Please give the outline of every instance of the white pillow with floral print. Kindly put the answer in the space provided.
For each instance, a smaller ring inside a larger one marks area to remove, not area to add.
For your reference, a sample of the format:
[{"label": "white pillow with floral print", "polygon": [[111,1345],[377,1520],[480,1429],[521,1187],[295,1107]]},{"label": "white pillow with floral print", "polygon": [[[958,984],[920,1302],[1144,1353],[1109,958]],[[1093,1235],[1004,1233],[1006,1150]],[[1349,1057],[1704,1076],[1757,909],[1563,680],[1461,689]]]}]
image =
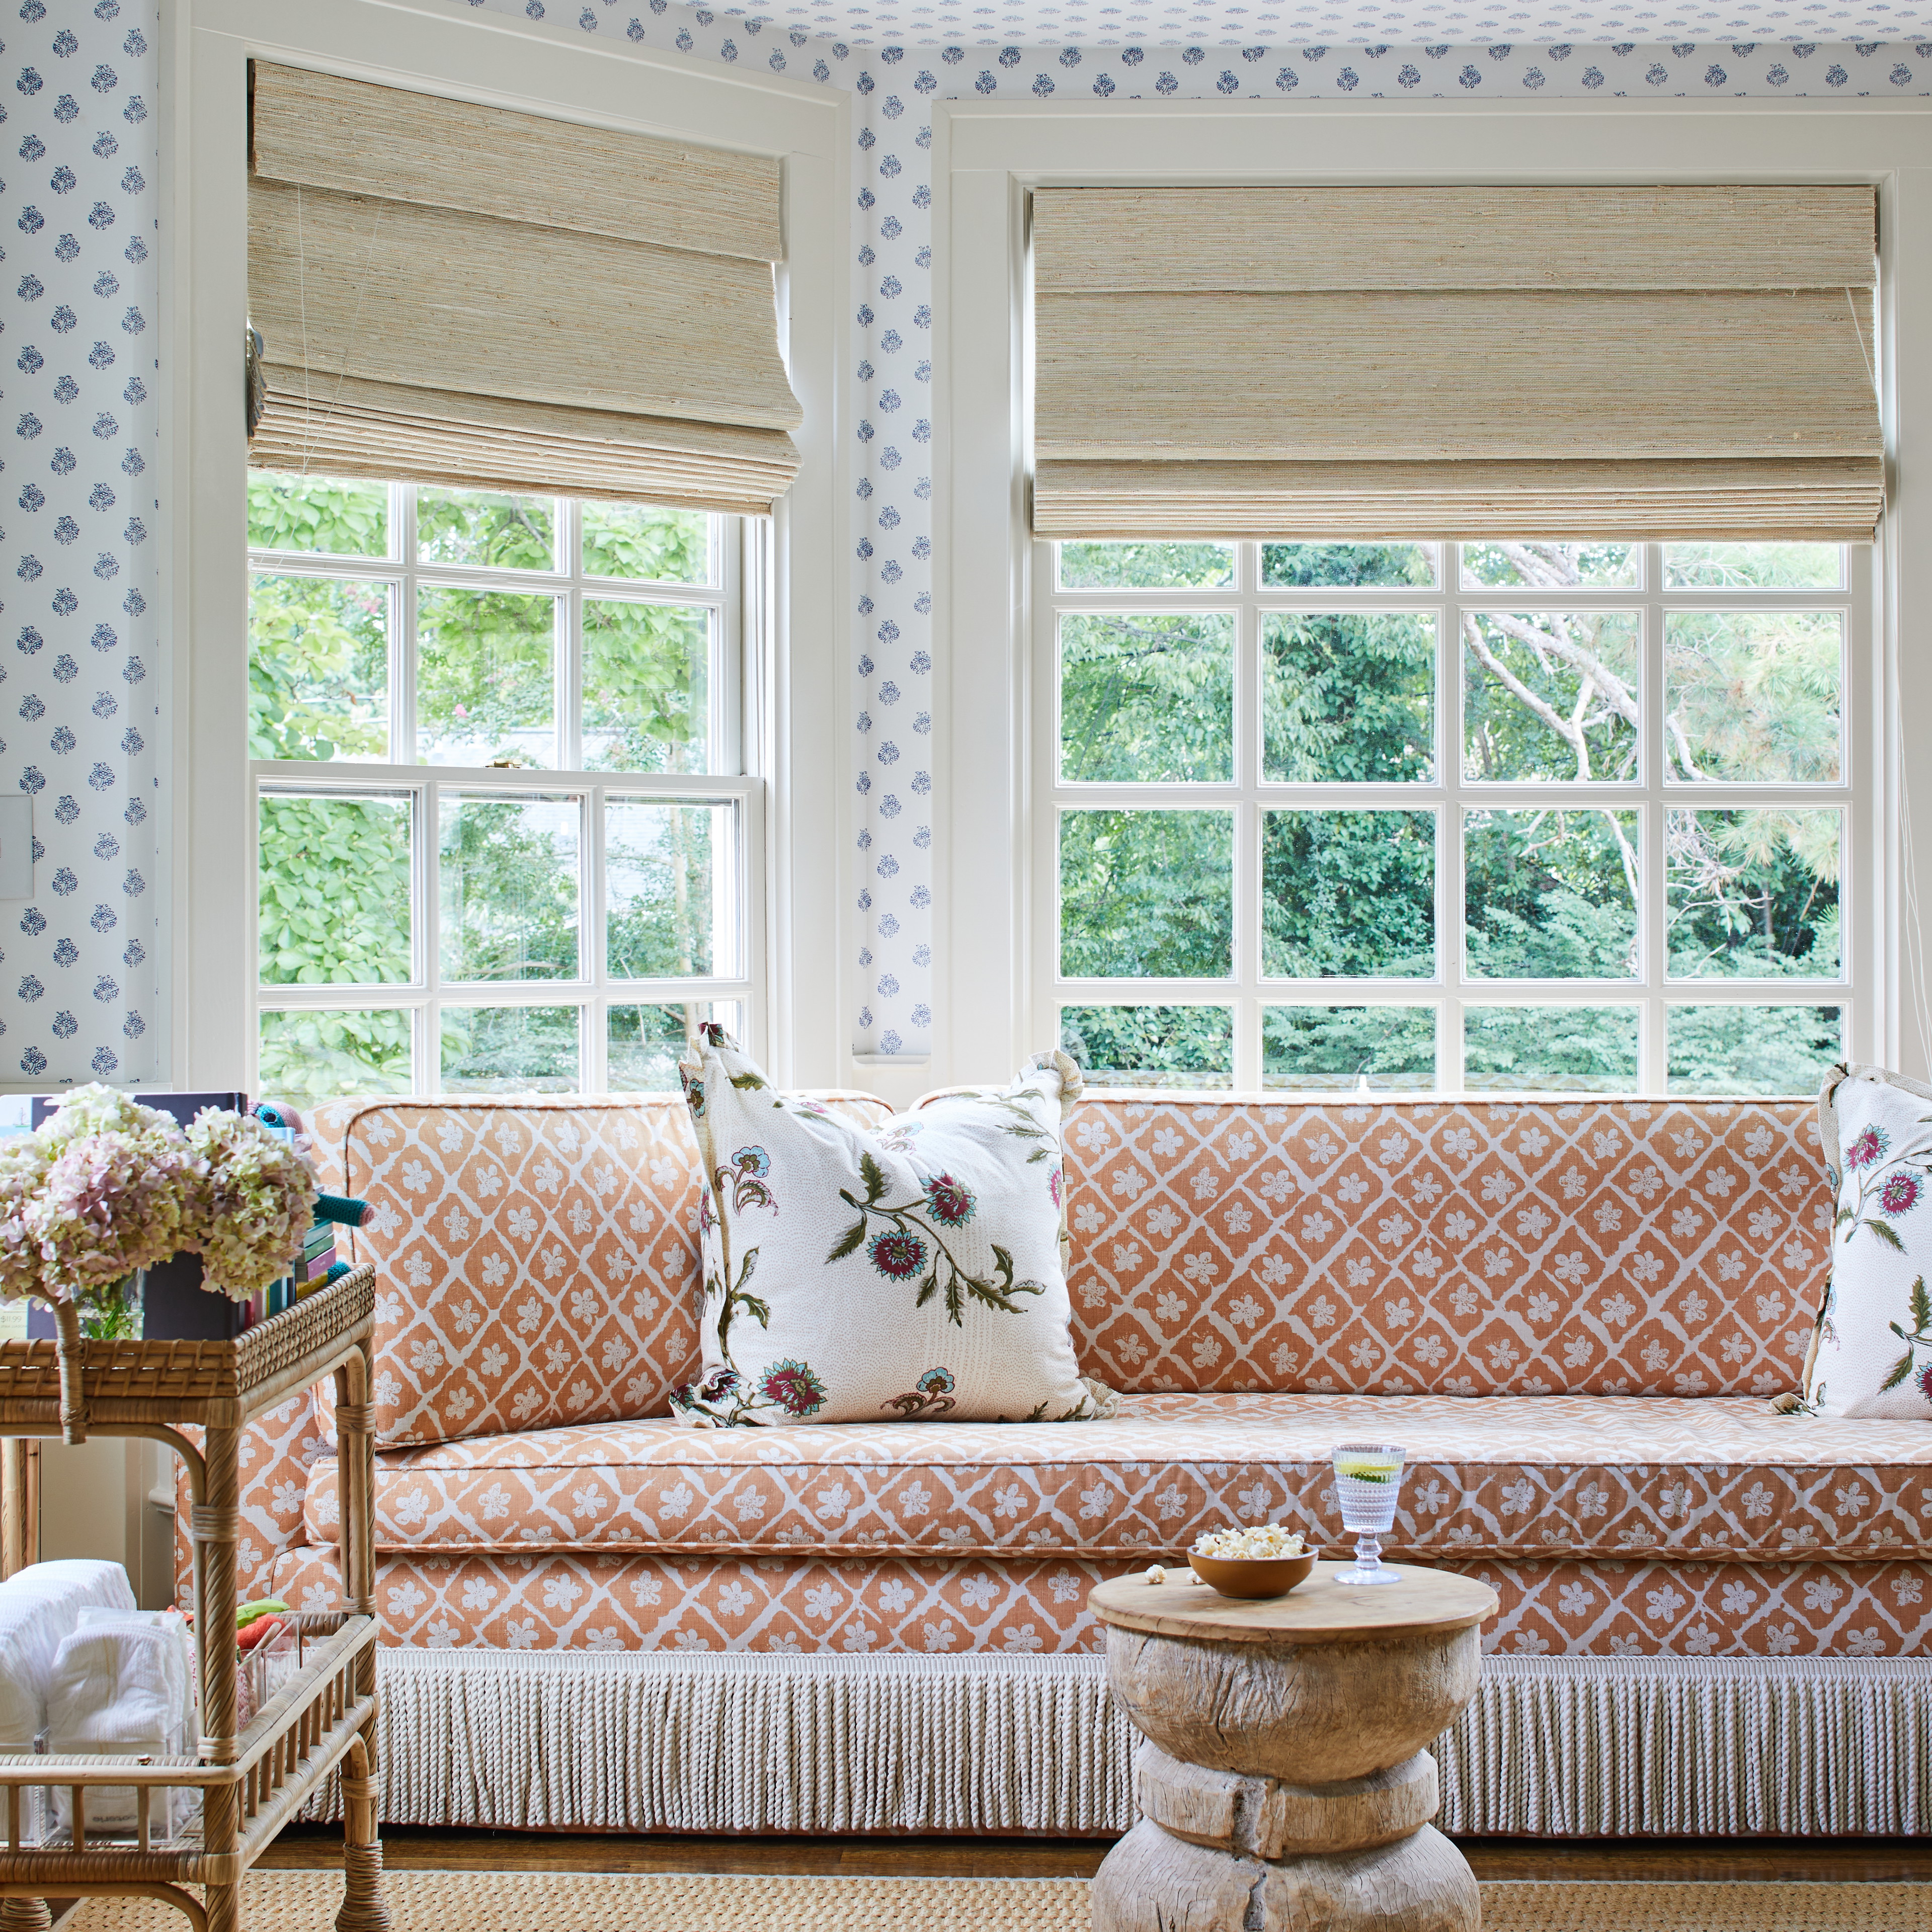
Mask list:
[{"label": "white pillow with floral print", "polygon": [[703,1375],[671,1394],[672,1414],[698,1426],[891,1420],[1076,1420],[1111,1414],[1112,1393],[1080,1376],[1073,1351],[1064,1259],[1060,1118],[1079,1087],[1078,1072],[1064,1055],[1040,1056],[1006,1088],[948,1094],[872,1132],[806,1098],[780,1094],[716,1027],[706,1026],[696,1064],[681,1070],[707,1184],[701,1205]]},{"label": "white pillow with floral print", "polygon": [[1803,1408],[1819,1414],[1932,1420],[1932,1088],[1876,1068],[1838,1066],[1827,1076],[1820,1100],[1820,1133],[1836,1202],[1830,1279],[1808,1366]]}]

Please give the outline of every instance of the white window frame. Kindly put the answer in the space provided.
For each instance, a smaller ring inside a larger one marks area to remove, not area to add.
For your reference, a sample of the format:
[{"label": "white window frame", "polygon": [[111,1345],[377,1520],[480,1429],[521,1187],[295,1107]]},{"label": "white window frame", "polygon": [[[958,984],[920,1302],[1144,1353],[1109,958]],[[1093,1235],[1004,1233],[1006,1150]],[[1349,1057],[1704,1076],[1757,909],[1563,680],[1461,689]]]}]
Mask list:
[{"label": "white window frame", "polygon": [[[608,1014],[612,1006],[729,1004],[749,1052],[762,1053],[766,1034],[762,892],[765,784],[744,772],[746,642],[756,667],[768,548],[764,519],[709,517],[712,583],[700,586],[591,576],[582,568],[583,503],[556,498],[555,569],[513,570],[422,560],[418,554],[416,486],[387,485],[389,554],[382,558],[295,550],[250,550],[250,574],[386,584],[388,598],[388,729],[392,753],[414,747],[418,591],[434,586],[553,597],[556,600],[554,765],[542,770],[346,760],[250,761],[252,824],[258,833],[264,796],[409,798],[412,808],[412,971],[406,982],[255,986],[247,1091],[258,1091],[260,1016],[273,1012],[399,1010],[411,1013],[415,1093],[444,1091],[440,1047],[443,1009],[576,1006],[578,1025],[578,1091],[609,1091]],[[448,978],[441,969],[437,855],[442,799],[450,794],[470,798],[569,798],[578,804],[578,973],[572,978],[480,983]],[[580,733],[586,599],[705,610],[712,616],[708,732],[715,773],[590,772],[583,767]],[[714,856],[713,899],[736,970],[690,977],[622,980],[608,972],[604,805],[610,799],[730,802],[736,809],[736,833]]]},{"label": "white window frame", "polygon": [[[762,787],[747,814],[745,845],[760,884],[748,911],[747,977],[764,988],[761,1049],[773,1077],[796,1086],[852,1084],[845,1017],[854,1001],[840,885],[853,828],[844,518],[851,462],[839,432],[847,366],[846,183],[851,102],[844,92],[757,72],[712,69],[604,34],[591,40],[497,13],[450,14],[428,0],[198,0],[161,15],[163,289],[160,352],[166,470],[158,491],[164,559],[162,708],[172,722],[161,774],[165,1015],[156,1084],[247,1090],[255,1051],[254,774],[248,753],[246,466],[236,352],[246,320],[247,62],[251,56],[582,123],[773,155],[782,162],[786,256],[776,273],[780,346],[803,414],[799,476],[770,521],[758,568],[771,587],[765,623],[746,640],[742,770]],[[532,1004],[562,1004],[555,982],[536,982]],[[616,786],[640,794],[685,788],[655,781]],[[688,788],[722,796],[730,782],[711,778]],[[433,787],[456,775],[424,766],[416,778]]]},{"label": "white window frame", "polygon": [[934,830],[954,883],[939,900],[934,1079],[980,1079],[1052,1040],[1057,1017],[1040,963],[1054,942],[1042,905],[1040,789],[1036,604],[1046,590],[1028,527],[1027,226],[1030,190],[1041,186],[1586,184],[1836,182],[1873,184],[1880,201],[1880,403],[1890,482],[1888,508],[1852,588],[1870,614],[1870,646],[1846,713],[1857,796],[1846,804],[1846,915],[1863,922],[1846,1053],[1923,1076],[1932,1070],[1932,1000],[1906,884],[1905,852],[1932,853],[1932,498],[1900,454],[1907,436],[1932,443],[1932,103],[1566,100],[1511,103],[1039,103],[1018,100],[936,104],[934,146],[940,348],[935,435],[947,452],[935,512],[951,568],[940,599],[935,670],[946,705]]},{"label": "white window frame", "polygon": [[[1235,581],[1226,590],[1065,590],[1057,584],[1054,544],[1033,544],[1033,791],[1041,802],[1032,827],[1034,1009],[1055,1025],[1064,1006],[1201,1005],[1233,1008],[1232,1088],[1258,1091],[1264,1084],[1262,1012],[1268,1006],[1369,1006],[1432,1009],[1436,1015],[1436,1092],[1462,1091],[1462,1015],[1468,1006],[1621,1006],[1639,1011],[1638,1080],[1626,1091],[1660,1097],[1666,1092],[1666,1010],[1673,1005],[1838,1006],[1844,1039],[1857,1031],[1872,943],[1870,894],[1859,891],[1870,709],[1870,561],[1862,545],[1846,548],[1836,590],[1666,590],[1661,544],[1638,545],[1639,586],[1564,588],[1476,585],[1464,578],[1454,541],[1432,540],[1433,588],[1286,589],[1261,583],[1261,542],[1234,543]],[[1695,784],[1667,780],[1662,770],[1665,614],[1670,611],[1832,611],[1842,619],[1840,781],[1812,784]],[[1462,619],[1465,611],[1630,610],[1639,620],[1640,773],[1635,782],[1480,782],[1463,776]],[[1772,807],[1840,813],[1840,970],[1831,980],[1668,979],[1665,969],[1664,849],[1666,812]],[[1638,975],[1628,979],[1516,980],[1471,977],[1465,970],[1461,824],[1471,811],[1534,808],[1632,812],[1639,818]],[[1058,630],[1061,618],[1086,612],[1223,612],[1234,619],[1233,777],[1226,783],[1070,782],[1060,776]],[[1066,811],[1140,808],[1227,810],[1233,814],[1233,971],[1226,979],[1062,978],[1058,970],[1060,819]],[[1434,779],[1412,783],[1285,783],[1262,774],[1261,632],[1271,613],[1397,613],[1430,616],[1436,631]],[[1263,814],[1294,808],[1434,814],[1436,972],[1427,978],[1270,978],[1263,970],[1261,922]]]}]

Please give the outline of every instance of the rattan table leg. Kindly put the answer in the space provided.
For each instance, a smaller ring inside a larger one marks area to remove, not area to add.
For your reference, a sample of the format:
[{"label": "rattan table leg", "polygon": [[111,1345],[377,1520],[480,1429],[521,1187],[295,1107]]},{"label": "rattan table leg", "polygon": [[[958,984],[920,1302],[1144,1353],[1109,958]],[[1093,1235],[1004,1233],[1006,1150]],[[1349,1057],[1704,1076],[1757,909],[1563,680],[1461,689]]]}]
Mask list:
[{"label": "rattan table leg", "polygon": [[210,1884],[206,1886],[205,1898],[207,1932],[242,1932],[242,1887],[238,1883]]},{"label": "rattan table leg", "polygon": [[0,1932],[49,1932],[52,1924],[51,1913],[44,1898],[0,1898]]},{"label": "rattan table leg", "polygon": [[344,1825],[344,1895],[335,1923],[336,1932],[392,1932],[392,1922],[382,1888],[382,1849],[377,1832],[378,1782],[374,1772],[370,1745],[360,1736],[352,1742],[340,1774]]}]

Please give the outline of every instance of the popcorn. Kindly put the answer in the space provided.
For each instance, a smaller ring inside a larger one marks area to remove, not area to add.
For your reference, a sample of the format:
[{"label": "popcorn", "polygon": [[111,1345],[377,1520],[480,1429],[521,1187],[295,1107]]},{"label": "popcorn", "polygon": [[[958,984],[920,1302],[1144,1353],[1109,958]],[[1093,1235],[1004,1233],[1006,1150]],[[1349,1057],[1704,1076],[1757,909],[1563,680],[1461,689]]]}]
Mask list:
[{"label": "popcorn", "polygon": [[1146,1574],[1145,1582],[1150,1586],[1164,1586],[1168,1580],[1166,1570],[1162,1566],[1156,1564],[1150,1567]]},{"label": "popcorn", "polygon": [[1308,1553],[1301,1534],[1288,1532],[1275,1524],[1250,1528],[1226,1529],[1203,1533],[1196,1538],[1192,1553],[1208,1558],[1228,1560],[1281,1560],[1298,1558]]}]

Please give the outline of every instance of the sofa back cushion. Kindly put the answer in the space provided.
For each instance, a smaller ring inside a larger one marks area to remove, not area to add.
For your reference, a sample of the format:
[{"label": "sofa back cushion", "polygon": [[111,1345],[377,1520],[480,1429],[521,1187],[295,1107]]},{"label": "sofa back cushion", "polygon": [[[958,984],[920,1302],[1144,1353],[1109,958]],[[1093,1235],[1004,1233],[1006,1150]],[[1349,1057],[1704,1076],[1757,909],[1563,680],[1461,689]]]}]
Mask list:
[{"label": "sofa back cushion", "polygon": [[[662,1414],[670,1388],[689,1378],[698,1365],[698,1154],[681,1094],[614,1096],[361,1100],[324,1104],[308,1123],[322,1186],[369,1200],[370,1222],[352,1238],[354,1258],[378,1264],[373,1415],[379,1446],[395,1448],[488,1433]],[[868,1096],[838,1095],[837,1102],[874,1121],[890,1112]]]},{"label": "sofa back cushion", "polygon": [[1457,1394],[1777,1394],[1797,1386],[1826,1271],[1832,1209],[1810,1100],[1625,1102],[1606,1100],[1296,1102],[1089,1091],[1071,1114],[1065,1133],[1075,1338],[1083,1371],[1121,1389]]}]

